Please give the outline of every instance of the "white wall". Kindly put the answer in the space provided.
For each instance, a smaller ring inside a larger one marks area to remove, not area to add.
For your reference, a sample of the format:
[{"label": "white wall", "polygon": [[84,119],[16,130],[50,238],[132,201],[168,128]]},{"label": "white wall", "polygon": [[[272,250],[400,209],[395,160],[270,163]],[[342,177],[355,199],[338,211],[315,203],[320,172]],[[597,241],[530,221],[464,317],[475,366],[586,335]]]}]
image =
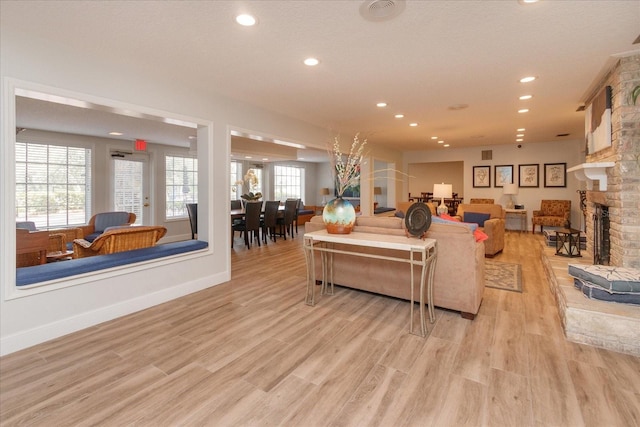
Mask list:
[{"label": "white wall", "polygon": [[[567,188],[544,188],[544,163],[566,163],[568,168],[584,162],[584,142],[580,140],[569,140],[571,141],[525,144],[520,149],[515,145],[498,145],[467,148],[409,152],[404,153],[404,170],[408,169],[409,164],[418,163],[464,161],[464,187],[461,193],[466,203],[471,198],[493,198],[497,204],[507,205],[507,196],[502,195],[502,188],[495,188],[494,165],[514,165],[514,182],[518,182],[518,164],[539,164],[539,188],[520,188],[518,195],[514,196],[517,204],[523,204],[528,212],[527,227],[531,230],[531,212],[540,208],[540,200],[545,199],[557,199],[572,200],[572,226],[577,228],[582,225],[582,214],[580,210],[578,189],[584,189],[584,184],[579,181],[571,174],[567,175]],[[473,166],[487,166],[491,166],[491,188],[474,188],[472,177]],[[493,160],[483,161],[481,155],[482,150],[493,150]],[[399,200],[406,200],[409,187],[405,184]]]},{"label": "white wall", "polygon": [[212,92],[206,93],[190,88],[189,81],[161,80],[142,64],[116,64],[101,61],[99,49],[92,56],[72,51],[67,47],[20,32],[19,22],[29,16],[3,16],[0,38],[0,75],[2,79],[2,130],[0,170],[0,189],[2,193],[2,207],[0,211],[0,251],[4,254],[15,254],[13,146],[15,140],[13,96],[10,92],[13,83],[27,85],[98,100],[177,118],[190,118],[200,124],[198,153],[201,178],[199,183],[201,212],[199,226],[210,247],[207,253],[179,258],[177,262],[163,261],[124,269],[117,272],[99,274],[83,279],[73,279],[40,293],[25,292],[28,296],[16,298],[15,281],[15,258],[11,256],[0,257],[0,279],[3,288],[0,303],[0,354],[5,354],[138,310],[229,280],[230,266],[228,200],[230,139],[229,132],[231,128],[247,129],[293,141],[304,141],[306,145],[324,147],[327,131],[282,116],[221,97]]}]

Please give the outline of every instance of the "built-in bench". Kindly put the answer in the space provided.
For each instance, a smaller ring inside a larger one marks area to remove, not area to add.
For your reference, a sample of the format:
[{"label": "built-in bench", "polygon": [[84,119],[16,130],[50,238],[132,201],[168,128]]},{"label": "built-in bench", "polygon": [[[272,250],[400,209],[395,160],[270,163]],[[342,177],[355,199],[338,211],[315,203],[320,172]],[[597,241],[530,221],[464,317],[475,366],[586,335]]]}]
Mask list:
[{"label": "built-in bench", "polygon": [[162,244],[147,248],[128,251],[105,255],[101,255],[28,267],[16,268],[16,285],[25,287],[33,284],[115,267],[200,250],[208,247],[208,243],[200,240],[188,240],[177,242]]}]

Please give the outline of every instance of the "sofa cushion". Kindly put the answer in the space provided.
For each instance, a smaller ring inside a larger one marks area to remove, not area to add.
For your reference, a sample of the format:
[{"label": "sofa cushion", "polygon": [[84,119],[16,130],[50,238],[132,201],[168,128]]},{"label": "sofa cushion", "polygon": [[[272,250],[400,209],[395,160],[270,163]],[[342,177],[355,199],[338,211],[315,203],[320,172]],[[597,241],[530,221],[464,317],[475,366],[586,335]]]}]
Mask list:
[{"label": "sofa cushion", "polygon": [[633,292],[640,293],[640,269],[598,265],[586,265],[570,264],[568,267],[568,273],[572,276],[594,284],[610,292]]},{"label": "sofa cushion", "polygon": [[484,227],[484,224],[486,220],[490,219],[490,214],[488,213],[472,212],[464,212],[464,216],[463,218],[464,222],[469,223],[475,223],[479,225],[480,227]]},{"label": "sofa cushion", "polygon": [[595,284],[578,278],[574,278],[574,286],[582,292],[587,298],[611,302],[624,303],[629,304],[640,305],[640,293],[636,292],[611,292],[606,290]]}]

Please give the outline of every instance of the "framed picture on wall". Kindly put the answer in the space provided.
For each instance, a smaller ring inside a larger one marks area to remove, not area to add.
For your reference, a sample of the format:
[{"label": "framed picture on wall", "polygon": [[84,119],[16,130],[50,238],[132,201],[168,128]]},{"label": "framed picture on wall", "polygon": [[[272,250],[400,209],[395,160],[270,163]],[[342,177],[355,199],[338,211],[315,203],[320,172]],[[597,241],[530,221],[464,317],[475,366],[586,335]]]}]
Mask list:
[{"label": "framed picture on wall", "polygon": [[566,187],[566,163],[544,163],[544,187]]},{"label": "framed picture on wall", "polygon": [[526,187],[535,188],[539,187],[539,164],[524,164],[519,166],[519,187]]},{"label": "framed picture on wall", "polygon": [[513,165],[495,165],[495,182],[494,187],[503,187],[504,184],[508,184],[513,183]]},{"label": "framed picture on wall", "polygon": [[491,166],[473,166],[473,187],[476,188],[491,187]]}]

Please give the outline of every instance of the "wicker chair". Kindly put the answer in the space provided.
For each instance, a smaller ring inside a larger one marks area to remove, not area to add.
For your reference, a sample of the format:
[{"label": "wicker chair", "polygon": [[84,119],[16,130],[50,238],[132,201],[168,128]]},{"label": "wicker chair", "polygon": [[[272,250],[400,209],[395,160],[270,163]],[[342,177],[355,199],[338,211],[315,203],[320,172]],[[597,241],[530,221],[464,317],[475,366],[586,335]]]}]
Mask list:
[{"label": "wicker chair", "polygon": [[49,244],[49,233],[46,231],[30,231],[25,228],[16,228],[16,267],[25,267],[42,264],[46,264],[46,255]]},{"label": "wicker chair", "polygon": [[543,232],[543,226],[558,226],[568,228],[570,227],[571,201],[569,200],[542,200],[540,210],[534,210],[532,220],[532,233],[535,233],[535,226],[540,224],[540,231]]},{"label": "wicker chair", "polygon": [[125,226],[107,230],[92,242],[82,239],[76,239],[73,243],[73,258],[81,258],[99,255],[110,254],[155,246],[158,240],[166,234],[166,228],[161,226]]}]

